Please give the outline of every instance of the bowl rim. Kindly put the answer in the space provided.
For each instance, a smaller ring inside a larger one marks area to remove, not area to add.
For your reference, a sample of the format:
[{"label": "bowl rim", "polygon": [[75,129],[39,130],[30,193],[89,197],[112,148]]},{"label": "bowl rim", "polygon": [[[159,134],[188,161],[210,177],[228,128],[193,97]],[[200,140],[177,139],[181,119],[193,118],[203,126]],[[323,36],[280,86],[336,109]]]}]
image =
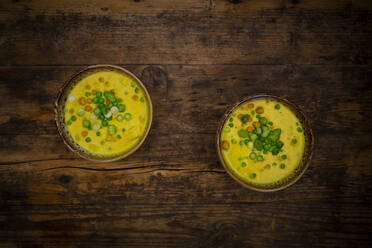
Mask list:
[{"label": "bowl rim", "polygon": [[[93,162],[111,162],[119,160],[129,156],[141,147],[149,133],[152,125],[153,117],[153,107],[151,97],[147,89],[141,80],[134,74],[128,70],[122,67],[116,65],[104,64],[97,64],[95,65],[91,65],[84,68],[70,76],[67,81],[63,84],[59,90],[58,95],[54,103],[55,121],[58,131],[59,135],[62,139],[66,146],[73,152],[83,158]],[[60,115],[58,110],[60,101],[66,89],[75,78],[84,72],[93,69],[98,69],[101,68],[111,68],[119,70],[132,77],[137,81],[144,91],[146,95],[148,101],[149,109],[149,118],[146,131],[143,136],[140,142],[135,145],[134,147],[127,151],[122,154],[116,155],[112,157],[98,157],[90,156],[74,148],[74,147],[68,140],[59,120]]]},{"label": "bowl rim", "polygon": [[[313,132],[309,120],[302,110],[295,104],[291,102],[285,98],[269,94],[258,94],[245,97],[227,109],[221,119],[217,131],[217,150],[220,161],[228,174],[237,182],[241,185],[252,190],[260,192],[273,192],[277,191],[282,190],[290,186],[299,180],[308,168],[312,158],[313,152],[314,143],[314,139]],[[307,127],[303,127],[309,132],[309,136],[311,140],[307,145],[309,149],[306,159],[306,161],[300,172],[296,176],[285,182],[277,187],[271,188],[260,188],[248,183],[240,178],[234,174],[226,164],[223,158],[221,151],[220,141],[221,141],[220,137],[224,124],[231,113],[235,110],[241,105],[251,100],[257,98],[271,98],[285,103],[292,107],[297,113],[301,115],[303,119],[306,126]]]}]

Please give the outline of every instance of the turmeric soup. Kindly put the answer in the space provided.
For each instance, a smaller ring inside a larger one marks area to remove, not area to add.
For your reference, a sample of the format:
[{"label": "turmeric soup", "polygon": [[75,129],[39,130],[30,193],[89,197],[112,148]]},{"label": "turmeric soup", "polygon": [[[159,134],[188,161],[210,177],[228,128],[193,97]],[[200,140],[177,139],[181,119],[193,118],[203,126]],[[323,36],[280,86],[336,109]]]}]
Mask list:
[{"label": "turmeric soup", "polygon": [[303,128],[299,120],[293,112],[279,101],[269,98],[255,98],[240,105],[230,114],[224,123],[220,138],[221,142],[220,146],[222,155],[225,163],[235,175],[245,181],[257,184],[270,184],[281,180],[287,177],[297,168],[301,161],[304,154],[305,144],[305,138]]},{"label": "turmeric soup", "polygon": [[80,147],[89,152],[98,155],[110,156],[123,153],[129,150],[135,146],[141,141],[147,130],[148,126],[150,112],[147,94],[136,80],[123,72],[115,71],[99,71],[85,77],[73,87],[68,96],[64,108],[64,119],[68,132],[71,137]]}]

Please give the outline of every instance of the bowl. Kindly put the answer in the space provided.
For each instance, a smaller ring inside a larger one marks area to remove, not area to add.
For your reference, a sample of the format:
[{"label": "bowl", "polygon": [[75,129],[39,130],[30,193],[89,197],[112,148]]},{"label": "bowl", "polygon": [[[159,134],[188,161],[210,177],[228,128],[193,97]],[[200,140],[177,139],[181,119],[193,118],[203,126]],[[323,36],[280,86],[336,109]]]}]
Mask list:
[{"label": "bowl", "polygon": [[[276,191],[284,189],[293,184],[302,176],[307,169],[311,160],[314,143],[314,139],[312,130],[309,123],[308,119],[303,112],[298,106],[284,98],[276,96],[265,94],[261,94],[247,97],[237,103],[225,113],[220,122],[217,132],[217,149],[220,160],[224,168],[231,177],[240,184],[245,187],[256,191],[263,192],[269,192]],[[305,141],[305,148],[303,156],[301,161],[297,168],[287,177],[273,183],[267,184],[258,184],[246,181],[242,179],[233,173],[229,167],[225,162],[221,152],[221,134],[224,124],[231,113],[237,108],[248,101],[252,100],[257,98],[272,99],[279,102],[287,107],[294,113],[301,123],[303,127],[304,131]]]},{"label": "bowl", "polygon": [[[152,122],[153,113],[153,109],[151,99],[149,94],[146,88],[142,82],[134,74],[127,70],[121,67],[112,65],[92,65],[82,70],[74,75],[63,85],[59,91],[58,96],[55,102],[55,119],[59,135],[60,135],[63,141],[69,149],[83,158],[91,161],[100,162],[110,162],[125,158],[136,151],[142,145],[148,134],[150,130]],[[137,81],[138,85],[142,88],[145,93],[148,100],[149,110],[149,118],[147,128],[142,138],[134,147],[129,150],[119,154],[113,155],[99,155],[89,152],[77,145],[67,130],[64,119],[64,107],[67,97],[74,86],[83,78],[93,73],[103,71],[117,71],[125,74],[133,79]]]}]

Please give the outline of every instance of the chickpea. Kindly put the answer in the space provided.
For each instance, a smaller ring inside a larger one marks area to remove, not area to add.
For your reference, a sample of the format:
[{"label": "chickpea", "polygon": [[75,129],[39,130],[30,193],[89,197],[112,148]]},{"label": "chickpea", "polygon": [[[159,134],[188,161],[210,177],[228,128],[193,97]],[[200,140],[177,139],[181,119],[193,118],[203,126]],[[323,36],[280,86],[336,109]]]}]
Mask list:
[{"label": "chickpea", "polygon": [[248,120],[248,122],[250,122],[254,119],[250,116]]},{"label": "chickpea", "polygon": [[270,164],[266,164],[264,168],[267,169],[271,169],[271,165]]},{"label": "chickpea", "polygon": [[86,103],[86,99],[84,97],[80,97],[78,101],[80,105],[85,105]]},{"label": "chickpea", "polygon": [[104,78],[103,77],[99,77],[98,81],[99,79],[99,82],[103,83],[104,82]]},{"label": "chickpea", "polygon": [[97,92],[96,90],[92,90],[92,94],[95,96]]},{"label": "chickpea", "polygon": [[88,90],[92,89],[91,88],[91,86],[90,85],[86,85],[85,89],[86,88]]},{"label": "chickpea", "polygon": [[248,132],[252,133],[253,131],[253,127],[251,126],[250,125],[247,129]]},{"label": "chickpea", "polygon": [[114,89],[112,89],[109,91],[113,94],[115,94],[115,93]]},{"label": "chickpea", "polygon": [[254,108],[254,104],[253,103],[249,103],[251,104],[248,104],[248,108],[250,109]]},{"label": "chickpea", "polygon": [[87,101],[88,104],[91,104],[92,103],[92,99],[88,98]]},{"label": "chickpea", "polygon": [[135,102],[136,101],[138,100],[138,95],[133,95],[132,98]]},{"label": "chickpea", "polygon": [[88,106],[85,106],[84,110],[85,108],[85,111],[90,112],[92,111],[92,107],[90,105],[86,105]]},{"label": "chickpea", "polygon": [[222,149],[224,150],[228,150],[230,146],[228,141],[222,141]]},{"label": "chickpea", "polygon": [[257,114],[261,114],[265,112],[264,111],[263,107],[259,106],[261,107],[257,107],[255,111],[256,111]]},{"label": "chickpea", "polygon": [[69,113],[73,114],[74,113],[74,109],[70,109],[69,112]]},{"label": "chickpea", "polygon": [[84,130],[84,132],[83,130],[81,134],[84,138],[85,137],[88,135],[88,131]]},{"label": "chickpea", "polygon": [[254,121],[253,124],[253,125],[255,128],[259,128],[260,127],[260,123],[258,121]]}]

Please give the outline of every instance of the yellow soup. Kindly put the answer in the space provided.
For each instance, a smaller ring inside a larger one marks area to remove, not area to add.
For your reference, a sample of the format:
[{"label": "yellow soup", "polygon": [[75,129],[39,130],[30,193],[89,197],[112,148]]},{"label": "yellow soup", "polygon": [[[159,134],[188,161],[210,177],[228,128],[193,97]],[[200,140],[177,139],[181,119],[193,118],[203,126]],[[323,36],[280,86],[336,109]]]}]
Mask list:
[{"label": "yellow soup", "polygon": [[129,150],[138,144],[142,139],[147,130],[148,126],[150,112],[147,96],[142,88],[135,79],[124,73],[113,71],[101,71],[88,75],[76,84],[69,94],[64,109],[64,118],[69,134],[80,147],[93,154],[109,156],[123,153]]},{"label": "yellow soup", "polygon": [[272,99],[257,98],[250,101],[246,102],[235,109],[229,116],[224,124],[221,136],[221,153],[226,164],[234,174],[243,180],[258,184],[268,184],[276,182],[287,177],[297,168],[301,161],[304,153],[305,139],[302,126],[299,120],[291,110],[283,104]]}]

